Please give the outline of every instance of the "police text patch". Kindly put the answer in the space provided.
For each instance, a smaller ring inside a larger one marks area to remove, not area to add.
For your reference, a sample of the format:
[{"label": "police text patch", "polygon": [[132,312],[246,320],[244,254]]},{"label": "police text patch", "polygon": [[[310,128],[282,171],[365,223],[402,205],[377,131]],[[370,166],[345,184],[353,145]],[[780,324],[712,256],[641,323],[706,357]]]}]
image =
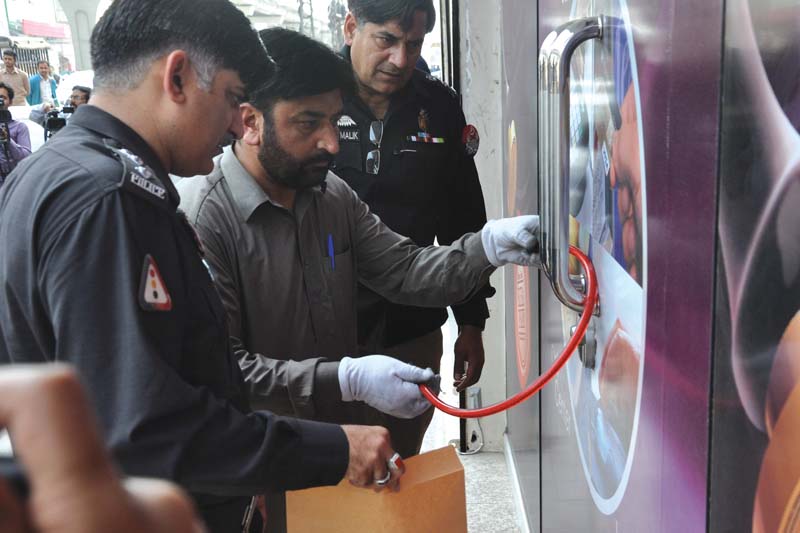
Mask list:
[{"label": "police text patch", "polygon": [[123,166],[122,179],[120,184],[122,188],[135,194],[140,197],[166,207],[169,205],[168,198],[168,190],[150,167],[145,164],[141,157],[124,148],[115,148],[108,139],[105,144]]},{"label": "police text patch", "polygon": [[166,199],[167,192],[165,188],[148,179],[143,175],[136,172],[131,172],[130,177],[130,182],[136,186],[153,195],[163,200]]}]

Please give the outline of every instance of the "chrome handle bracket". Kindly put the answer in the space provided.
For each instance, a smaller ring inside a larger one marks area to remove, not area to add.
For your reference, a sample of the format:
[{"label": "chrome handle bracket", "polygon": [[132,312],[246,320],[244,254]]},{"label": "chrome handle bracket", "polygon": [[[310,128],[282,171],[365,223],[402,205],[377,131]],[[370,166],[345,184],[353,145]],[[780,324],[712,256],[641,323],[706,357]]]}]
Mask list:
[{"label": "chrome handle bracket", "polygon": [[[596,352],[597,348],[595,320],[593,318],[589,323],[589,324],[584,337],[578,345],[578,349],[579,357],[585,368],[594,369],[596,365]],[[577,325],[571,327],[570,332],[573,337],[577,329]]]}]

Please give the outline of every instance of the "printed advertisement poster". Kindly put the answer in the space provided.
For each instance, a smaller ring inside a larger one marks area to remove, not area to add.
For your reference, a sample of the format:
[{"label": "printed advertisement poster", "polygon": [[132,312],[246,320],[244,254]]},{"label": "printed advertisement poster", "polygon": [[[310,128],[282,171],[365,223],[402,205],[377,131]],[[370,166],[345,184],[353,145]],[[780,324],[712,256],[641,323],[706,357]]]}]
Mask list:
[{"label": "printed advertisement poster", "polygon": [[[647,203],[643,194],[647,184],[645,159],[643,151],[640,93],[630,14],[625,1],[611,0],[600,4],[586,1],[576,1],[569,18],[575,19],[603,13],[603,39],[589,41],[574,53],[571,66],[570,237],[571,243],[590,252],[597,273],[602,312],[594,321],[595,352],[593,366],[584,364],[579,358],[572,357],[566,368],[570,404],[582,466],[593,501],[601,512],[609,516],[618,508],[626,489],[634,454],[644,367],[647,255]],[[562,314],[566,337],[576,317],[564,307]],[[574,264],[572,274],[580,273]]]},{"label": "printed advertisement poster", "polygon": [[712,449],[710,531],[800,532],[800,82],[800,5],[770,0],[732,0],[727,2],[724,68],[720,200],[719,252]]}]

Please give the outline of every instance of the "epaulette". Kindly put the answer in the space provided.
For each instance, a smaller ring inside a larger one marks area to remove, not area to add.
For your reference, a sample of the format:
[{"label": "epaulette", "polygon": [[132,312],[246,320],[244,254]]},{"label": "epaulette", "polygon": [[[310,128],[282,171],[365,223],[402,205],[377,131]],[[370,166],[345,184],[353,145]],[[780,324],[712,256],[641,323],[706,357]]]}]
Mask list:
[{"label": "epaulette", "polygon": [[169,206],[168,190],[156,174],[141,158],[127,149],[123,148],[113,139],[104,139],[103,143],[115,158],[122,164],[123,170],[119,184],[120,188],[138,196],[147,201],[165,207]]},{"label": "epaulette", "polygon": [[431,82],[438,88],[444,89],[451,97],[457,100],[458,96],[457,92],[450,86],[446,84],[441,80],[437,78],[430,74],[425,73],[425,79],[430,82]]}]

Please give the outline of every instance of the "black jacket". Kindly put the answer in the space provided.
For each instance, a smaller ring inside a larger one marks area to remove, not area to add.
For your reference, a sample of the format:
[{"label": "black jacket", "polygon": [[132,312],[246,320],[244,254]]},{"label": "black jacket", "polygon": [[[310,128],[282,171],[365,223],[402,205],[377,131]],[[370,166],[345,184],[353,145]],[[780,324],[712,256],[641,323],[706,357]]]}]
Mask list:
[{"label": "black jacket", "polygon": [[[377,175],[367,174],[365,163],[368,152],[378,148],[370,141],[369,128],[375,118],[368,106],[356,96],[345,100],[343,118],[339,121],[340,150],[335,159],[334,172],[348,183],[379,217],[393,230],[412,239],[417,245],[426,246],[436,241],[446,246],[466,233],[480,230],[486,221],[484,201],[473,157],[467,153],[462,137],[466,123],[456,94],[450,87],[416,69],[408,85],[392,97],[389,109],[383,121],[380,170]],[[447,319],[446,309],[421,308],[392,304],[361,286],[359,297],[359,338],[363,346],[366,339],[375,339],[377,330],[384,329],[382,346],[391,346],[423,335],[440,327]],[[489,314],[485,299],[495,293],[489,284],[467,303],[452,307],[458,325],[474,325],[482,329]],[[341,53],[349,61],[350,51],[346,46]]]},{"label": "black jacket", "polygon": [[278,417],[266,412],[249,413],[242,376],[230,348],[225,312],[202,259],[193,232],[178,209],[178,195],[150,147],[130,128],[102,110],[88,105],[80,107],[68,126],[17,167],[0,192],[0,362],[29,363],[60,361],[73,363],[87,387],[108,445],[126,474],[167,478],[181,483],[194,494],[206,519],[223,531],[237,531],[247,496],[269,489],[289,489],[339,482],[348,464],[348,443],[339,426]]}]

